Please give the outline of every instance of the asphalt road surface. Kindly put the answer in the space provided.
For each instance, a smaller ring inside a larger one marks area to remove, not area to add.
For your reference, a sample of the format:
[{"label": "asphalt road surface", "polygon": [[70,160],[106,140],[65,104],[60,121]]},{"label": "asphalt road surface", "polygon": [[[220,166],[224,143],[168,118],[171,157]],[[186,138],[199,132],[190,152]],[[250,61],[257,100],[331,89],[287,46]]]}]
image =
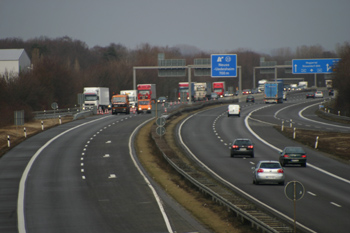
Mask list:
[{"label": "asphalt road surface", "polygon": [[0,232],[61,232],[175,232],[209,232],[165,194],[149,177],[141,175],[145,171],[141,168],[137,168],[138,162],[130,152],[129,143],[130,136],[139,125],[151,118],[150,114],[131,115],[112,115],[96,116],[68,123],[45,131],[26,140],[7,153],[0,161],[1,209],[0,222]]},{"label": "asphalt road surface", "polygon": [[[213,172],[229,182],[234,189],[238,189],[250,195],[263,207],[292,222],[294,218],[294,205],[285,195],[283,186],[273,184],[253,185],[252,180],[252,168],[259,160],[278,160],[280,151],[286,146],[302,146],[306,150],[308,157],[307,167],[291,166],[285,167],[286,183],[296,180],[303,184],[306,191],[304,197],[296,203],[296,217],[299,227],[310,232],[348,232],[350,226],[349,222],[350,216],[350,166],[331,159],[325,154],[311,148],[307,148],[300,144],[284,137],[272,127],[272,124],[280,124],[282,119],[290,120],[307,128],[316,129],[326,122],[333,132],[349,126],[332,126],[331,122],[320,120],[308,109],[304,110],[308,105],[314,105],[318,100],[306,100],[303,94],[292,94],[286,103],[267,105],[258,100],[253,104],[241,103],[242,107],[241,117],[227,117],[227,105],[200,112],[188,118],[182,125],[180,134],[186,145],[199,160]],[[251,138],[254,142],[255,158],[243,157],[245,156],[231,158],[229,148],[234,138]],[[313,122],[300,117],[298,113],[304,111],[308,118],[312,115]]]}]

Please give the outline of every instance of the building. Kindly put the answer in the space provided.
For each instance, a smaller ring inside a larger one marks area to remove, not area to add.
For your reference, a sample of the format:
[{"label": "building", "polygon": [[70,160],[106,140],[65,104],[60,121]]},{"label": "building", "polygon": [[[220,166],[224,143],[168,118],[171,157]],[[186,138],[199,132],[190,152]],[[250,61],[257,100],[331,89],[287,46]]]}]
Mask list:
[{"label": "building", "polygon": [[29,57],[25,51],[24,49],[0,49],[0,76],[3,77],[9,78],[16,77],[18,76],[20,72],[24,72],[28,71],[31,67],[31,62]]}]

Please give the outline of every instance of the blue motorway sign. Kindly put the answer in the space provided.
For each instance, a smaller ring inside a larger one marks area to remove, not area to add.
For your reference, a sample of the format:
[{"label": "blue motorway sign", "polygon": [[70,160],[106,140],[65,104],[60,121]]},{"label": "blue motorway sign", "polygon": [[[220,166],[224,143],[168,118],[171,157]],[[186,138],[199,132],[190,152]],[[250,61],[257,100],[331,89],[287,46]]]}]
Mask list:
[{"label": "blue motorway sign", "polygon": [[292,61],[292,73],[295,74],[309,74],[313,73],[322,74],[333,73],[335,70],[336,66],[340,59],[336,58],[332,59],[297,59]]},{"label": "blue motorway sign", "polygon": [[211,57],[211,77],[237,77],[237,55],[235,54],[212,54]]}]

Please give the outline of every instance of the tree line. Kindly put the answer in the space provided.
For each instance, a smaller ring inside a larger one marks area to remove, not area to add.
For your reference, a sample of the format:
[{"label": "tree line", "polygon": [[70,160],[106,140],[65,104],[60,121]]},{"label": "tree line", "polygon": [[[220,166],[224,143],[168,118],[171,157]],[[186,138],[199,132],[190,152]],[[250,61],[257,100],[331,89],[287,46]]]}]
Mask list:
[{"label": "tree line", "polygon": [[[30,58],[34,68],[29,72],[20,73],[17,78],[6,79],[5,77],[0,77],[0,126],[13,124],[14,111],[24,110],[26,121],[32,119],[32,112],[50,109],[51,103],[56,101],[61,109],[77,106],[77,94],[82,92],[84,87],[92,86],[109,87],[111,94],[127,89],[133,89],[133,66],[158,66],[158,53],[163,53],[166,59],[185,59],[187,65],[193,64],[195,58],[210,58],[210,54],[190,46],[168,47],[160,47],[142,44],[134,49],[129,49],[122,45],[113,43],[105,47],[97,46],[90,48],[82,41],[65,37],[52,39],[45,37],[41,37],[25,41],[18,38],[12,38],[0,39],[0,49],[24,48]],[[242,67],[242,88],[253,88],[253,67],[259,66],[261,57],[265,57],[265,61],[275,61],[279,64],[284,64],[284,61],[300,58],[330,58],[344,56],[338,70],[341,78],[335,80],[333,84],[339,88],[339,95],[350,100],[349,96],[342,93],[343,83],[350,80],[346,78],[350,73],[342,70],[349,66],[343,65],[344,59],[349,59],[349,44],[339,45],[336,52],[326,51],[320,46],[300,46],[294,52],[288,48],[274,49],[270,55],[257,53],[253,51],[242,49],[226,52],[230,54],[237,54],[238,65]],[[158,70],[137,70],[137,83],[157,83],[157,96],[166,96],[170,99],[175,99],[177,90],[178,82],[187,81],[187,77],[158,77]],[[206,76],[192,77],[192,81],[200,82],[209,81],[222,81]],[[238,78],[225,78],[226,85],[234,88],[238,87]],[[257,73],[257,79],[272,79],[274,75]],[[289,77],[292,75],[278,70],[278,78]],[[313,81],[313,74],[306,77]],[[350,106],[344,105],[349,113]],[[350,89],[350,84],[347,82],[347,89]],[[339,101],[339,107],[343,106]]]}]

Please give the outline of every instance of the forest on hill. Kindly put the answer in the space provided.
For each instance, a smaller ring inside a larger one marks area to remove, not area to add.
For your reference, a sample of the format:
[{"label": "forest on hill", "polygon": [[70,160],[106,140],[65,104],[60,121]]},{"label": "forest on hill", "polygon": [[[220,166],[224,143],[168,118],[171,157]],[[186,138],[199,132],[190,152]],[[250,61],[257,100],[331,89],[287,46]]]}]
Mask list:
[{"label": "forest on hill", "polygon": [[[133,66],[158,66],[158,54],[163,53],[166,59],[185,59],[187,65],[194,64],[194,59],[201,58],[210,58],[210,53],[199,51],[190,46],[176,47],[160,47],[143,44],[134,49],[130,49],[120,44],[113,43],[105,47],[96,46],[90,49],[83,41],[76,40],[66,37],[52,39],[44,37],[24,41],[18,38],[12,38],[0,39],[0,49],[24,48],[32,63],[32,69],[27,72],[20,73],[18,77],[8,79],[4,76],[0,76],[0,126],[13,124],[14,111],[25,110],[25,122],[32,118],[32,111],[50,110],[51,103],[56,102],[61,109],[77,106],[77,95],[83,91],[83,87],[109,87],[111,93],[117,93],[121,90],[128,90],[133,88]],[[267,61],[275,61],[281,65],[293,59],[312,58],[342,58],[334,78],[334,86],[339,91],[337,108],[350,114],[350,88],[350,47],[349,42],[338,46],[337,51],[326,51],[320,46],[300,46],[294,51],[288,48],[275,49],[271,54],[260,54],[253,51],[242,49],[225,52],[229,54],[237,54],[238,66],[242,66],[242,88],[253,88],[253,77],[254,67],[260,66],[260,60],[262,56]],[[155,83],[157,87],[157,96],[166,96],[171,100],[176,99],[178,82],[187,81],[187,77],[158,77],[158,70],[137,70],[137,84],[144,83]],[[238,78],[213,79],[209,76],[196,76],[192,76],[192,81],[196,82],[209,81],[226,81],[227,87],[238,87]],[[260,79],[273,79],[274,74],[261,74],[256,72],[256,82]],[[278,78],[290,77],[293,75],[279,69]],[[304,75],[305,80],[313,81],[313,75]]]}]

